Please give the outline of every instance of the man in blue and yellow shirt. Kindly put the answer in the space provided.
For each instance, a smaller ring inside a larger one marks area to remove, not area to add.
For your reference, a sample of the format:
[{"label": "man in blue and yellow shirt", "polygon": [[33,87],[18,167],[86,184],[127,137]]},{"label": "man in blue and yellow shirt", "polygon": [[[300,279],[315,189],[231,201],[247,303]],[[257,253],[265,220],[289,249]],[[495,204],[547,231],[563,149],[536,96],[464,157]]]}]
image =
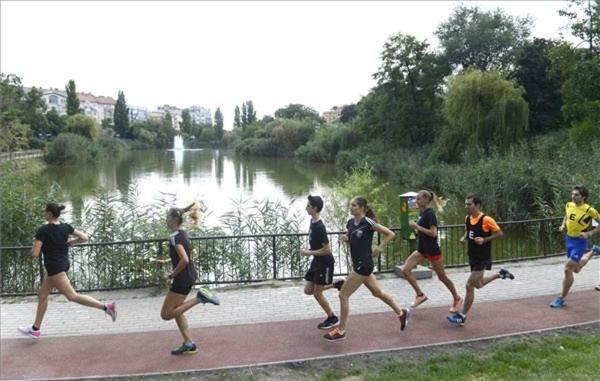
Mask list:
[{"label": "man in blue and yellow shirt", "polygon": [[560,232],[566,232],[565,238],[566,252],[568,260],[565,266],[565,276],[563,280],[563,285],[562,294],[551,303],[549,307],[560,308],[566,306],[565,299],[573,283],[574,279],[573,273],[579,273],[595,253],[600,255],[600,246],[595,246],[586,253],[589,244],[588,238],[600,230],[600,226],[591,230],[592,220],[600,221],[600,215],[597,210],[592,207],[585,202],[589,194],[587,189],[582,186],[577,186],[572,189],[571,197],[573,202],[568,202],[565,207],[565,216],[560,227]]}]

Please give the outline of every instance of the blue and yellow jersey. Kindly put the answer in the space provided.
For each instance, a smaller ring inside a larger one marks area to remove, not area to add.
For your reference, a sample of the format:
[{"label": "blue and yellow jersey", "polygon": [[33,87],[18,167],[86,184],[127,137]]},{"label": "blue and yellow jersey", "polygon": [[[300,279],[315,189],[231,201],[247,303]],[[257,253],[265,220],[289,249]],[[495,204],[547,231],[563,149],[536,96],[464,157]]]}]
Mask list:
[{"label": "blue and yellow jersey", "polygon": [[591,226],[592,219],[598,220],[600,217],[598,211],[589,205],[584,203],[580,205],[577,205],[573,202],[567,202],[565,208],[566,231],[568,236],[577,237],[582,232],[588,230]]}]

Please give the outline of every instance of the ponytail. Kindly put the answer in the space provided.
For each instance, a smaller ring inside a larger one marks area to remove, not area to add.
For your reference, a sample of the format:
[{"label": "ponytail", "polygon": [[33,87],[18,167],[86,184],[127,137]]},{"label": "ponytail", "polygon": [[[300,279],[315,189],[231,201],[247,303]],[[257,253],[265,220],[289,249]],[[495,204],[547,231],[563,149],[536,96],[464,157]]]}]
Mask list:
[{"label": "ponytail", "polygon": [[193,202],[193,203],[189,205],[185,208],[183,210],[183,215],[184,217],[188,217],[192,224],[197,225],[199,225],[202,221],[204,216],[202,212],[198,203],[197,202]]},{"label": "ponytail", "polygon": [[442,197],[437,196],[434,192],[427,190],[422,190],[417,193],[419,194],[426,197],[429,201],[429,202],[433,202],[434,206],[434,207],[439,213],[443,213],[444,209],[445,206],[448,200],[447,200]]},{"label": "ponytail", "polygon": [[58,218],[60,216],[61,212],[61,211],[65,209],[65,206],[54,203],[48,203],[46,206],[45,211],[50,213],[52,214],[54,218]]},{"label": "ponytail", "polygon": [[367,206],[365,210],[365,216],[377,222],[377,218],[373,210],[370,206]]},{"label": "ponytail", "polygon": [[203,218],[203,214],[198,203],[194,202],[193,203],[183,208],[169,208],[168,215],[172,218],[176,219],[180,225],[183,223],[185,218],[189,218],[192,224],[196,225],[200,224]]},{"label": "ponytail", "polygon": [[377,222],[377,218],[372,208],[368,205],[368,201],[364,198],[359,196],[354,198],[354,200],[359,206],[364,208],[365,212],[365,216]]}]

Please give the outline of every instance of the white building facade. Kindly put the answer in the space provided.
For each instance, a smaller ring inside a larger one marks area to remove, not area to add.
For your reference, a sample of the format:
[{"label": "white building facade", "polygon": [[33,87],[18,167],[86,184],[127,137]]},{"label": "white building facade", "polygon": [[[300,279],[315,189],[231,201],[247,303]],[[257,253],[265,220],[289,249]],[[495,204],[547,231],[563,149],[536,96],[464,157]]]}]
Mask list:
[{"label": "white building facade", "polygon": [[67,96],[66,91],[62,90],[54,89],[40,89],[42,93],[42,97],[46,103],[49,109],[52,108],[56,110],[58,114],[62,116],[67,114],[67,110],[66,106],[67,102]]},{"label": "white building facade", "polygon": [[149,119],[150,115],[150,113],[147,108],[136,106],[128,106],[129,112],[129,118],[130,122],[143,122]]},{"label": "white building facade", "polygon": [[212,118],[211,109],[201,106],[192,106],[188,108],[193,123],[197,124],[212,125]]},{"label": "white building facade", "polygon": [[114,109],[116,102],[112,97],[96,96],[90,93],[78,93],[78,98],[80,102],[80,108],[84,111],[84,115],[94,118],[98,124],[101,124],[104,119],[109,119],[112,123],[114,116]]}]

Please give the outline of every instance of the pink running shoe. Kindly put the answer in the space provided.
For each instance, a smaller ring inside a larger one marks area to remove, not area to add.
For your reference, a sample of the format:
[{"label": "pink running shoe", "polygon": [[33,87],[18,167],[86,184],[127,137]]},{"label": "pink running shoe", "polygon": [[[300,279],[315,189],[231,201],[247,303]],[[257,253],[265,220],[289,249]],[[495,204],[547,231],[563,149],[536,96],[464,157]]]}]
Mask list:
[{"label": "pink running shoe", "polygon": [[418,306],[428,300],[428,297],[424,294],[419,296],[417,295],[414,300],[410,307],[413,308],[417,307]]},{"label": "pink running shoe", "polygon": [[39,340],[41,337],[41,332],[40,330],[34,331],[31,325],[27,325],[29,326],[20,326],[18,327],[18,331],[22,334],[30,338],[35,340]]},{"label": "pink running shoe", "polygon": [[463,299],[461,298],[457,299],[459,300],[454,300],[452,306],[449,310],[450,313],[455,313],[459,312]]},{"label": "pink running shoe", "polygon": [[116,307],[116,303],[113,301],[109,301],[104,304],[104,310],[106,314],[110,316],[113,322],[116,321],[117,316]]}]

